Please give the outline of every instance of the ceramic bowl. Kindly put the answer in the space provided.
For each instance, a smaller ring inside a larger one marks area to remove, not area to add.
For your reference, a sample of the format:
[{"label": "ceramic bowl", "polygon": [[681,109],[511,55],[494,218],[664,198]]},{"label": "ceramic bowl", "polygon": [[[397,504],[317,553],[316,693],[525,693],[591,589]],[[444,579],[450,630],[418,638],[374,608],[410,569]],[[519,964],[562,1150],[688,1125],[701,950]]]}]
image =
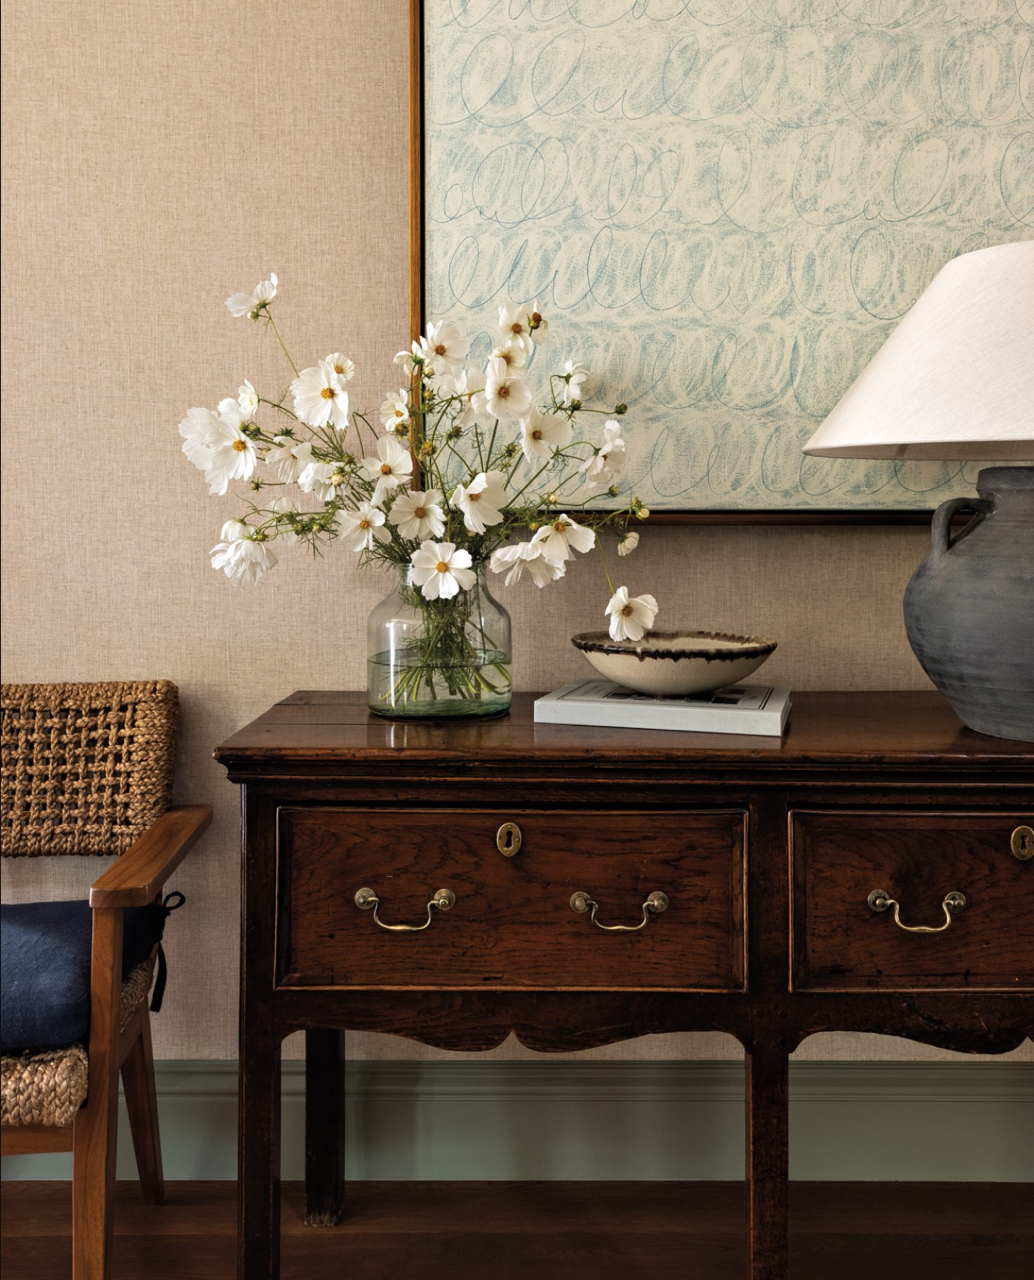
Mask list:
[{"label": "ceramic bowl", "polygon": [[777,642],[754,636],[740,636],[721,633],[684,631],[654,631],[639,641],[613,641],[607,632],[583,633],[572,637],[572,642],[601,676],[630,689],[653,696],[681,696],[704,692],[737,684],[759,668],[777,647]]}]

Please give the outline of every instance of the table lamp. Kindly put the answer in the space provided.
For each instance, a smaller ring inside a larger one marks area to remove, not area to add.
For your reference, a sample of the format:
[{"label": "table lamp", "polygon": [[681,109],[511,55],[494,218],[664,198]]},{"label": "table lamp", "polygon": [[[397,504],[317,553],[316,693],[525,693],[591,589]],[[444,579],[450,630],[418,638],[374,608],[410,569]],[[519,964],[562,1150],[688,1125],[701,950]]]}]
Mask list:
[{"label": "table lamp", "polygon": [[[944,266],[804,448],[808,455],[897,459],[1034,461],[1034,240],[966,252]],[[980,470],[976,498],[950,498],[933,513],[931,552],[910,580],[903,599],[906,631],[917,660],[968,728],[993,736],[1034,742],[1034,467],[1008,465]],[[952,518],[963,512],[971,513],[970,522],[953,532]]]}]

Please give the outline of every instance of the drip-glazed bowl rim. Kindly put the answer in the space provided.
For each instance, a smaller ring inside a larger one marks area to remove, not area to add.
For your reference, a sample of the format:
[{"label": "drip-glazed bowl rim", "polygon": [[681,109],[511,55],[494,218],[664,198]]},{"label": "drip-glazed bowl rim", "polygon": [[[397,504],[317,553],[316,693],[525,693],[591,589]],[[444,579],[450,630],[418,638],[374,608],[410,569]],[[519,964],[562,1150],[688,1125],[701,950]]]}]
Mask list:
[{"label": "drip-glazed bowl rim", "polygon": [[[739,635],[721,632],[680,630],[676,631],[651,631],[638,641],[615,641],[604,631],[580,633],[572,637],[572,643],[580,652],[636,656],[640,661],[651,660],[678,661],[688,659],[722,662],[740,661],[745,658],[766,657],[776,649],[777,642],[764,637]],[[723,641],[736,647],[709,647],[706,641]]]}]

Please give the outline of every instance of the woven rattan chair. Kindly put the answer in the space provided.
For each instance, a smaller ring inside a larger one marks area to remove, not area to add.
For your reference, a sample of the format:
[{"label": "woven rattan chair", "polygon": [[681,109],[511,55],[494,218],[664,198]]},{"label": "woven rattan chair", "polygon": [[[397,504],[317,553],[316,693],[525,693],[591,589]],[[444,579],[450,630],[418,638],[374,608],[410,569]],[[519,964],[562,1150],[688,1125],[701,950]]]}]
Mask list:
[{"label": "woven rattan chair", "polygon": [[89,975],[89,1029],[87,1042],[34,1053],[31,1048],[3,1056],[0,1123],[3,1154],[73,1151],[73,1280],[107,1280],[110,1273],[119,1073],[120,1069],[145,1202],[162,1202],[163,1185],[147,994],[158,948],[123,978],[123,909],[144,907],[159,898],[165,881],[212,820],[210,806],[169,807],[174,764],[177,692],[168,681],[118,683],[5,685],[2,689],[2,787],[0,852],[6,857],[81,854],[117,856],[117,861],[92,885],[89,900],[92,935]]}]

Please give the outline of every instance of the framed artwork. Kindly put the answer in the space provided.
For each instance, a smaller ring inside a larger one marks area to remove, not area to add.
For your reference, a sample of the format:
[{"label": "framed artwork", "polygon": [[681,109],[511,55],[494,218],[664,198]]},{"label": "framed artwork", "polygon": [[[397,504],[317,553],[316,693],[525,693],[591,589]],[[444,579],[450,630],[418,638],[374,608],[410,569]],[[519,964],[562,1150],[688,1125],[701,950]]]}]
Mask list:
[{"label": "framed artwork", "polygon": [[411,0],[413,324],[452,319],[472,338],[472,360],[487,358],[500,304],[536,301],[550,323],[550,369],[577,357],[592,370],[586,402],[626,405],[627,481],[653,512],[675,518],[791,522],[904,522],[921,519],[946,498],[972,491],[979,464],[805,458],[801,448],[946,260],[972,249],[1034,236],[1034,12],[1009,0],[941,4],[926,0]]}]

